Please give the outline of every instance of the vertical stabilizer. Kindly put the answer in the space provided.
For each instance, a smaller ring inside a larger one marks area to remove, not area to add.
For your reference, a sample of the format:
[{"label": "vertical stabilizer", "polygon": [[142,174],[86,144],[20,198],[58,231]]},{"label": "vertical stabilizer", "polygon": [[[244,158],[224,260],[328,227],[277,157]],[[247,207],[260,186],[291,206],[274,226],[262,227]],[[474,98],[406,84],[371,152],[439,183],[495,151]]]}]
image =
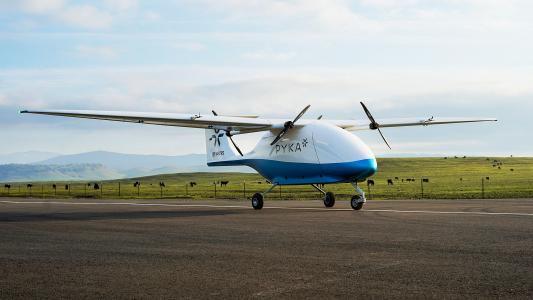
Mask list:
[{"label": "vertical stabilizer", "polygon": [[206,147],[207,163],[209,166],[224,165],[233,165],[231,164],[227,164],[227,162],[239,160],[242,157],[237,155],[237,154],[231,146],[228,138],[223,130],[211,129],[206,129]]}]

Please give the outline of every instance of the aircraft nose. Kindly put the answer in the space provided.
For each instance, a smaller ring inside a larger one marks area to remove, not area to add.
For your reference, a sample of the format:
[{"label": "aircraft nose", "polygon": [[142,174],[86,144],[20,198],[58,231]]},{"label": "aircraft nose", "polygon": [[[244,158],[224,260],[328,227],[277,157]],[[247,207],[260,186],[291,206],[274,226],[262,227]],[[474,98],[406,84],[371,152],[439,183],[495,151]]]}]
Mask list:
[{"label": "aircraft nose", "polygon": [[371,174],[367,177],[369,177],[373,175],[377,172],[377,161],[374,157],[373,159],[370,159],[370,165],[369,163],[368,173]]}]

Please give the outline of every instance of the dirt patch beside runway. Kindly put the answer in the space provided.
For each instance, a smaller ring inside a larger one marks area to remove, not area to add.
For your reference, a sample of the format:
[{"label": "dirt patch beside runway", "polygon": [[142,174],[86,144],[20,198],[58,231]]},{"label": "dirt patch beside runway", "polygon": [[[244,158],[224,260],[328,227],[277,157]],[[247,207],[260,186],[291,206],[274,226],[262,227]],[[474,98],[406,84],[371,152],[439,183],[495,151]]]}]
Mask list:
[{"label": "dirt patch beside runway", "polygon": [[[0,202],[0,298],[162,298],[264,297],[319,298],[366,296],[375,297],[445,298],[532,298],[533,291],[533,200],[511,200],[381,201],[371,202],[360,212],[351,211],[347,202],[338,202],[335,208],[344,210],[323,210],[319,201],[266,201],[264,206],[280,208],[254,211],[248,202],[236,201],[143,200],[135,203],[191,205],[204,204],[212,206],[148,206],[121,204],[114,200],[53,200],[57,202],[72,201],[79,205],[52,203],[48,200],[4,198],[0,201],[29,202],[36,203],[18,203]],[[467,214],[448,214],[460,211]]]}]

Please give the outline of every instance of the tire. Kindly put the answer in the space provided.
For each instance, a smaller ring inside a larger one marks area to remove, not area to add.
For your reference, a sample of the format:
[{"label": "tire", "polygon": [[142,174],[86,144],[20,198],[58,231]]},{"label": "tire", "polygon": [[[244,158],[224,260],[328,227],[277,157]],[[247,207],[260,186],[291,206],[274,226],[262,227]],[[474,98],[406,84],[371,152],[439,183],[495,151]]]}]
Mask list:
[{"label": "tire", "polygon": [[362,209],[364,202],[360,202],[360,196],[354,196],[351,198],[351,202],[350,202],[352,209],[357,210],[358,210]]},{"label": "tire", "polygon": [[335,203],[335,197],[334,193],[330,192],[327,192],[323,200],[325,208],[326,207],[333,207]]},{"label": "tire", "polygon": [[255,193],[252,197],[252,206],[255,210],[259,210],[262,209],[263,205],[263,195],[259,193]]}]

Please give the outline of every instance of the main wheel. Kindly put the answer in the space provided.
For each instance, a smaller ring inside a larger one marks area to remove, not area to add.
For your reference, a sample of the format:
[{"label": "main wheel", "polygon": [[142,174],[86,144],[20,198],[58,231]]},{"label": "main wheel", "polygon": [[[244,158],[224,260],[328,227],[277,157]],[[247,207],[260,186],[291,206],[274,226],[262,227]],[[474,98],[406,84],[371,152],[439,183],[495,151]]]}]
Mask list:
[{"label": "main wheel", "polygon": [[333,207],[335,203],[335,197],[334,193],[330,192],[327,192],[323,200],[325,207]]},{"label": "main wheel", "polygon": [[351,207],[355,210],[360,210],[363,206],[364,202],[361,202],[360,199],[361,199],[360,196],[356,196],[358,195],[351,197]]},{"label": "main wheel", "polygon": [[262,209],[263,205],[263,195],[259,193],[255,193],[252,197],[252,204],[253,208],[257,210]]}]

